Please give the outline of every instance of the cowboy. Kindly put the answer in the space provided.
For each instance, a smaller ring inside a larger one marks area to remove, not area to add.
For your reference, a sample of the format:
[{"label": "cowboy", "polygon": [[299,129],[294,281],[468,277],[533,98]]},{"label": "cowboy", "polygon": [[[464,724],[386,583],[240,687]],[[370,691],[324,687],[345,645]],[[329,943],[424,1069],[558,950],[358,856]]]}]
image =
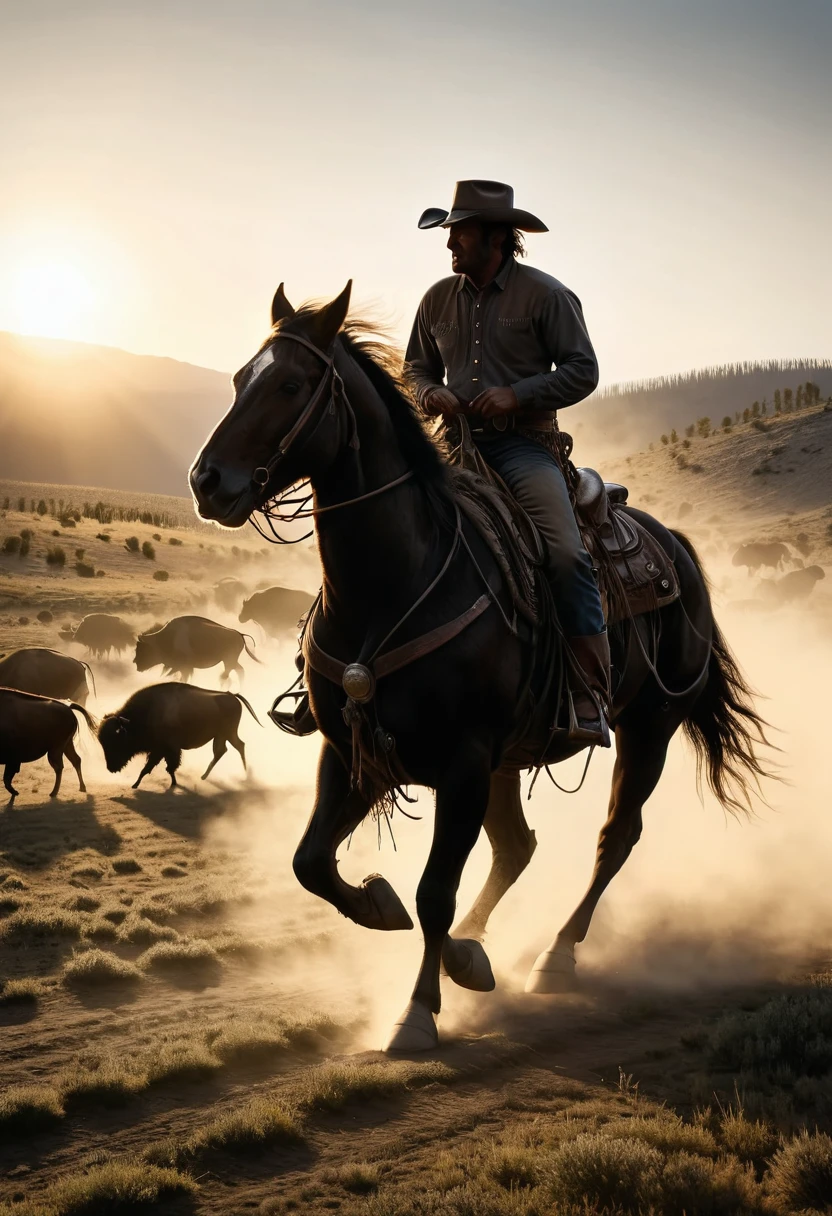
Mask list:
[{"label": "cowboy", "polygon": [[536,525],[546,546],[545,566],[571,655],[571,689],[577,722],[569,733],[578,741],[609,746],[610,651],[598,587],[576,523],[563,472],[554,454],[556,412],[587,397],[596,388],[599,371],[578,298],[556,279],[516,260],[525,254],[521,232],[547,232],[547,228],[536,216],[515,207],[512,187],[492,180],[458,181],[450,212],[435,207],[422,212],[419,229],[446,228],[453,274],[431,286],[420,303],[405,356],[405,374],[424,414],[448,418],[464,413],[481,456],[505,482]]}]

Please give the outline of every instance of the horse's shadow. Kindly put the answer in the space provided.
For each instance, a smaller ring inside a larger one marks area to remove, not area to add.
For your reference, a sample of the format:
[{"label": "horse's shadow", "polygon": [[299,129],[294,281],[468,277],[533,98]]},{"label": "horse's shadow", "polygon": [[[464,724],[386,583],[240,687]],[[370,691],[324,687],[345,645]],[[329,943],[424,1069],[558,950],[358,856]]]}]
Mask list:
[{"label": "horse's shadow", "polygon": [[11,864],[44,869],[67,854],[86,849],[91,849],[105,856],[111,856],[118,852],[122,838],[111,824],[100,822],[95,813],[95,800],[91,794],[80,794],[70,799],[47,800],[38,804],[17,801],[6,806],[0,817],[0,854]]}]

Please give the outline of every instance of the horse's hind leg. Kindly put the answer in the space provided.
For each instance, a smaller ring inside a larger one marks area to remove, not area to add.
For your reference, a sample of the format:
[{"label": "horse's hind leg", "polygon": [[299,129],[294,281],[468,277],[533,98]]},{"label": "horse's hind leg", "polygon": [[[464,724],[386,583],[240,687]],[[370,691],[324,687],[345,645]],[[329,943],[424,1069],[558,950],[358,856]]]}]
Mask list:
[{"label": "horse's hind leg", "polygon": [[454,917],[456,894],[464,866],[481,830],[489,799],[489,753],[482,743],[472,740],[467,747],[461,745],[452,769],[437,787],[436,808],[433,843],[417,893],[417,908],[424,939],[423,961],[411,1001],[396,1024],[385,1050],[409,1053],[432,1049],[438,1043],[434,1015],[440,1011],[440,965],[444,946]]},{"label": "horse's hind leg", "polygon": [[574,985],[575,965],[574,946],[584,940],[597,904],[609,884],[623,866],[641,835],[643,806],[655,788],[663,771],[668,743],[682,718],[678,712],[655,710],[651,713],[641,713],[633,706],[616,728],[616,755],[608,817],[599,835],[594,871],[588,889],[578,906],[547,949],[537,957],[526,983],[526,992],[546,994],[569,990]]},{"label": "horse's hind leg", "polygon": [[293,859],[294,872],[300,883],[309,891],[330,903],[345,916],[364,927],[381,930],[412,929],[412,920],[390,884],[380,875],[369,875],[360,887],[354,887],[344,881],[338,872],[336,852],[339,845],[367,815],[370,806],[359,790],[350,790],[350,774],[338,754],[329,743],[325,743],[322,749],[318,775],[316,803],[305,832]]},{"label": "horse's hind leg", "polygon": [[443,965],[448,976],[461,986],[480,991],[490,991],[495,985],[486,954],[479,944],[485,934],[487,923],[495,907],[529,864],[537,844],[535,834],[527,825],[521,800],[519,775],[506,775],[495,773],[491,775],[488,806],[483,826],[488,836],[492,850],[491,868],[485,884],[471,909],[446,941],[443,951]]},{"label": "horse's hind leg", "polygon": [[80,792],[85,793],[87,792],[82,773],[81,763],[81,759],[77,752],[71,737],[64,748],[64,754],[74,768],[78,777]]}]

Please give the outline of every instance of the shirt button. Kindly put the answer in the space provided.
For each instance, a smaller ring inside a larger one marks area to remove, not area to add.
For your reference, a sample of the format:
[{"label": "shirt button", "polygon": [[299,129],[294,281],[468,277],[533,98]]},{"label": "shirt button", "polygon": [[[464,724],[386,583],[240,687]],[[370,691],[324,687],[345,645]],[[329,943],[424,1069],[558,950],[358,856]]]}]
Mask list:
[{"label": "shirt button", "polygon": [[474,362],[475,365],[477,365],[479,361],[478,359],[475,359]]},{"label": "shirt button", "polygon": [[480,340],[475,340],[475,344],[479,345],[480,344]]},{"label": "shirt button", "polygon": [[474,383],[478,382],[478,378],[473,376],[472,381]]}]

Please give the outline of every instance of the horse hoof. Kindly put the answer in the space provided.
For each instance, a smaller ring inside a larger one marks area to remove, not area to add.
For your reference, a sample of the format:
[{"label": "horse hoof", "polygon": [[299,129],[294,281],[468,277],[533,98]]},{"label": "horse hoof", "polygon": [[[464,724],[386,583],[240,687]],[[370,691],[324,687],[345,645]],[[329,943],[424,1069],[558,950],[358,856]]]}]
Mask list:
[{"label": "horse hoof", "polygon": [[372,927],[388,931],[413,929],[413,921],[392,886],[383,876],[376,874],[366,877],[362,886],[369,896],[376,915],[373,919]]},{"label": "horse hoof", "polygon": [[566,993],[574,990],[576,986],[575,963],[574,950],[567,946],[557,946],[541,953],[536,960],[526,981],[525,992],[544,995]]},{"label": "horse hoof", "polygon": [[438,1044],[438,1035],[433,1014],[425,1004],[416,1000],[412,1000],[394,1026],[393,1030],[384,1048],[384,1052],[393,1052],[411,1054],[434,1050]]},{"label": "horse hoof", "polygon": [[494,990],[496,985],[489,959],[481,943],[473,939],[455,939],[448,937],[443,949],[442,960],[445,973],[453,982],[464,988],[479,992],[489,992]]}]

